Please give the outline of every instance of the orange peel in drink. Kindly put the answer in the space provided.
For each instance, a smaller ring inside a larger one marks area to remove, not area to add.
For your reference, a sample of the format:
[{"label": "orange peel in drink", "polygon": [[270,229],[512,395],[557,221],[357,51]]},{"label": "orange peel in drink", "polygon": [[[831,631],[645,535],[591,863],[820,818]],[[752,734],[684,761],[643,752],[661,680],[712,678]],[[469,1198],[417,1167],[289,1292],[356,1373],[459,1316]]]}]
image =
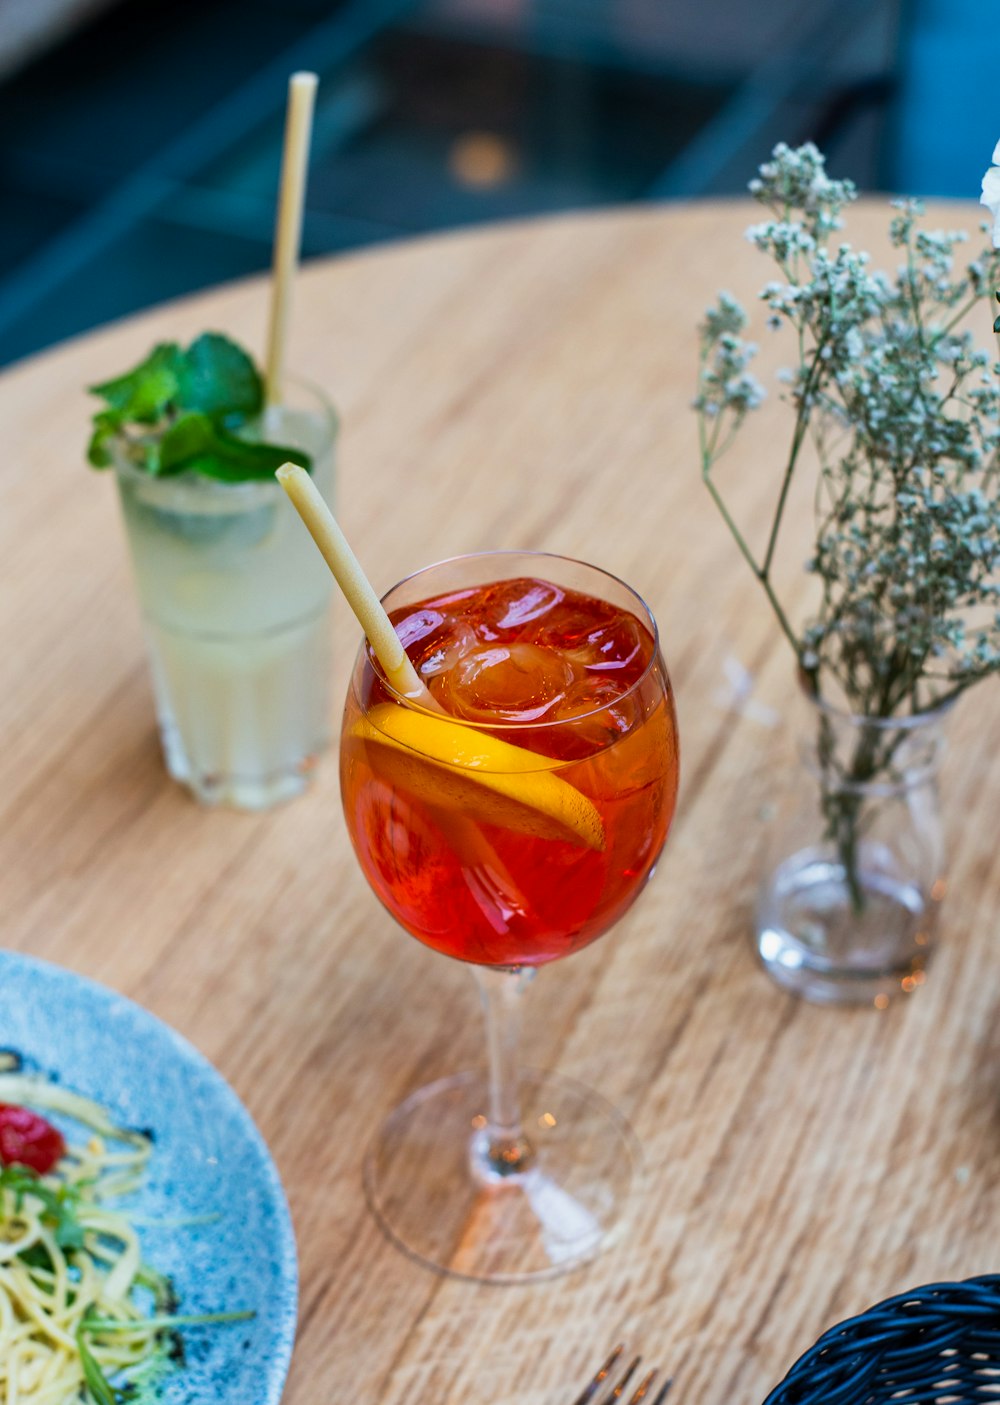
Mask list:
[{"label": "orange peel in drink", "polygon": [[359,717],[351,726],[352,735],[381,750],[377,772],[434,806],[461,810],[470,819],[542,838],[561,840],[599,851],[606,847],[602,817],[592,801],[554,771],[564,763],[512,744],[496,736],[444,717],[391,703],[374,705],[367,717]]}]

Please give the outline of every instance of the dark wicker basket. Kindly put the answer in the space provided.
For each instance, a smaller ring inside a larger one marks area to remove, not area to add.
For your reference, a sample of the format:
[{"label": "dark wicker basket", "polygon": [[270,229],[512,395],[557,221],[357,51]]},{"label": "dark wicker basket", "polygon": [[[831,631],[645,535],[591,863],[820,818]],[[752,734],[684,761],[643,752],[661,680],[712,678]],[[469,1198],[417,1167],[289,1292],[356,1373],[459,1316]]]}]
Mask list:
[{"label": "dark wicker basket", "polygon": [[780,1385],[770,1393],[763,1405],[983,1405],[989,1401],[1000,1405],[1000,1275],[990,1275],[959,1282],[926,1285],[884,1301],[827,1331],[795,1364]]}]

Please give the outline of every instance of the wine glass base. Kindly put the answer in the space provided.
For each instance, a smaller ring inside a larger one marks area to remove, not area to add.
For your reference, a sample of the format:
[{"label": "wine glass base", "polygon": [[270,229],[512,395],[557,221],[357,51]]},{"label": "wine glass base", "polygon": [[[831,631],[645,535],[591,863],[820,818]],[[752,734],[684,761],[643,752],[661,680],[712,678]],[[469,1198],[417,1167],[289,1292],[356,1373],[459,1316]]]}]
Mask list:
[{"label": "wine glass base", "polygon": [[365,1157],[364,1177],[367,1200],[383,1230],[405,1253],[444,1274],[482,1281],[521,1282],[551,1277],[581,1266],[618,1240],[625,1226],[630,1192],[639,1168],[638,1141],[624,1118],[598,1094],[573,1080],[534,1070],[521,1070],[519,1080],[523,1127],[536,1152],[529,1169],[504,1177],[482,1175],[475,1147],[490,1105],[487,1077],[469,1071],[445,1078],[415,1092],[385,1119]]}]

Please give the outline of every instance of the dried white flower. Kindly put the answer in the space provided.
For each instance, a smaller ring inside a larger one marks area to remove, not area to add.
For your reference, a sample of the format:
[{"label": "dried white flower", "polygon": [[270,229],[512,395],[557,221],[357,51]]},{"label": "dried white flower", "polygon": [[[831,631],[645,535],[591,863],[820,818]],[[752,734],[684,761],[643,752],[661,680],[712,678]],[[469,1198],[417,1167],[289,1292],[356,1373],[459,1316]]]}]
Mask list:
[{"label": "dried white flower", "polygon": [[[775,261],[779,275],[760,292],[771,326],[790,329],[799,352],[799,365],[778,374],[795,417],[789,449],[776,491],[777,509],[762,557],[755,554],[741,535],[711,477],[714,463],[764,393],[747,369],[756,349],[743,335],[748,319],[730,294],[723,295],[701,326],[702,366],[696,407],[700,414],[703,475],[747,561],[761,582],[804,671],[820,693],[832,682],[854,712],[878,717],[923,710],[1000,670],[1000,366],[962,329],[964,314],[1000,284],[1000,253],[987,248],[963,270],[956,268],[955,251],[965,239],[964,232],[924,230],[920,201],[895,201],[889,235],[902,260],[894,276],[870,270],[868,256],[843,242],[831,249],[828,240],[855,188],[829,178],[817,148],[778,146],[750,190],[771,216],[747,232],[752,242]],[[814,617],[797,633],[772,587],[771,574],[788,485],[810,438],[820,454],[817,536],[807,569],[817,578],[821,595]],[[1000,143],[982,193],[995,218],[994,245],[1000,248]]]}]

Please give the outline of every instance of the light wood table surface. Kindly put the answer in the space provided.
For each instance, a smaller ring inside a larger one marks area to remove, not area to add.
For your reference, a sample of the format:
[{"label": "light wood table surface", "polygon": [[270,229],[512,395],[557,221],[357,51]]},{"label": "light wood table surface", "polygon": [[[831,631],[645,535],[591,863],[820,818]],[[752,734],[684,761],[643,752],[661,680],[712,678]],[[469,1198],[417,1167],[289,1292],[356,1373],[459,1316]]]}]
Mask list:
[{"label": "light wood table surface", "polygon": [[[134,997],[201,1047],[242,1096],[272,1149],[290,1199],[301,1260],[300,1328],[285,1404],[563,1405],[612,1343],[625,1336],[676,1375],[676,1405],[755,1405],[827,1325],[889,1294],[926,1281],[1000,1270],[1000,849],[1000,717],[992,684],[971,695],[955,715],[943,793],[952,860],[940,949],[923,989],[884,1012],[814,1008],[779,992],[756,968],[747,938],[771,791],[782,780],[788,730],[768,717],[787,708],[794,688],[788,650],[700,484],[693,413],[697,321],[720,285],[751,302],[771,270],[741,236],[756,212],[742,202],[565,217],[422,241],[310,266],[297,289],[291,363],[327,388],[341,411],[340,518],[378,589],[431,560],[478,548],[545,548],[593,560],[634,584],[656,611],[678,698],[683,785],[676,822],[654,882],[617,930],[541,978],[531,995],[524,1061],[590,1082],[627,1114],[644,1145],[646,1165],[627,1239],[588,1268],[539,1286],[497,1287],[445,1279],[408,1260],[383,1238],[365,1208],[359,1168],[378,1119],[416,1085],[482,1061],[481,1019],[469,974],[399,931],[368,890],[347,843],[332,754],[308,796],[264,816],[201,810],[164,775],[113,482],[83,466],[90,403],[81,388],[133,364],[154,342],[217,327],[259,347],[267,297],[261,280],[212,291],[55,349],[0,376],[1,917],[3,945],[66,965]],[[775,395],[719,474],[750,533],[767,530],[789,423]],[[807,492],[793,503],[785,581],[793,610],[804,611],[810,511]],[[357,645],[357,628],[340,606],[335,617],[338,701]],[[876,202],[851,217],[855,240],[883,252],[884,205]],[[732,680],[745,670],[754,688],[748,710]],[[972,205],[943,217],[976,229]]]}]

